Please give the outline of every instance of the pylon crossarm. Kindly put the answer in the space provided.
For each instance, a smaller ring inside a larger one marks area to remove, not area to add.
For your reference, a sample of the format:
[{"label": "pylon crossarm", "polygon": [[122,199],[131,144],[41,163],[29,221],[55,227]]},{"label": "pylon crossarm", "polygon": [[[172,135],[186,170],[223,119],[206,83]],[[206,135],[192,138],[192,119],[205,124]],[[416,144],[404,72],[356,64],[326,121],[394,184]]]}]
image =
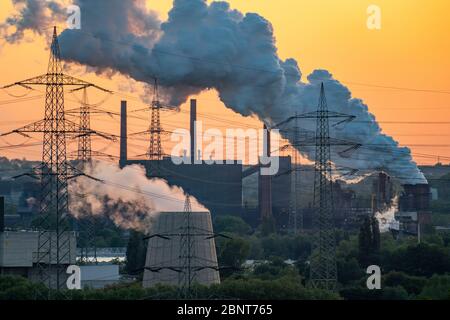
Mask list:
[{"label": "pylon crossarm", "polygon": [[[113,92],[104,88],[101,87],[94,84],[85,82],[86,83],[82,85],[80,84],[66,84],[69,85],[81,85],[79,86],[81,87],[70,90],[71,93],[78,91],[91,87],[104,92],[108,93],[113,94]],[[80,82],[84,82],[85,81],[69,76],[64,75],[67,77],[69,77]]]},{"label": "pylon crossarm", "polygon": [[21,174],[13,177],[11,178],[15,180],[23,177],[30,177],[34,179],[39,180],[39,177],[34,173],[23,173],[25,174]]},{"label": "pylon crossarm", "polygon": [[98,90],[112,94],[113,92],[101,87],[91,83],[85,81],[65,74],[59,73],[46,73],[48,74],[40,75],[35,77],[20,81],[1,87],[2,89],[6,89],[15,86],[21,86],[31,90],[33,89],[29,86],[42,86],[53,85],[76,86],[80,87],[73,90],[79,90],[90,87],[98,89]]},{"label": "pylon crossarm", "polygon": [[90,130],[80,133],[81,130],[74,130],[72,131],[68,131],[65,133],[76,133],[75,138],[78,138],[86,136],[93,136],[93,135],[101,137],[107,140],[113,141],[113,142],[117,141],[117,139],[115,135],[99,131],[95,130]]},{"label": "pylon crossarm", "polygon": [[150,129],[140,132],[138,132],[130,134],[128,135],[131,136],[135,136],[149,134],[155,133],[166,134],[170,134],[174,132],[170,131],[169,131],[161,129],[162,130],[154,129]]},{"label": "pylon crossarm", "polygon": [[10,135],[16,133],[28,138],[31,137],[26,133],[56,133],[70,135],[74,135],[77,137],[84,135],[96,135],[104,138],[108,140],[115,141],[117,140],[115,136],[110,134],[98,131],[93,130],[87,131],[82,130],[79,125],[69,120],[65,119],[64,124],[65,130],[48,128],[46,126],[47,120],[40,120],[31,124],[25,126],[0,135],[1,136],[5,136]]},{"label": "pylon crossarm", "polygon": [[2,89],[5,89],[10,88],[16,86],[21,86],[26,88],[30,90],[34,90],[29,86],[32,85],[46,85],[47,83],[46,84],[47,75],[45,74],[46,75],[42,75],[24,80],[3,86]]},{"label": "pylon crossarm", "polygon": [[[119,157],[117,156],[111,155],[103,152],[97,151],[91,151],[91,156],[96,157],[103,157],[108,158],[112,160],[119,159]],[[67,154],[72,160],[76,157],[78,156],[78,150],[74,151],[71,152]]]},{"label": "pylon crossarm", "polygon": [[207,240],[209,240],[217,238],[231,239],[229,240],[233,239],[233,238],[223,234],[213,234],[215,235],[208,236],[204,239]]},{"label": "pylon crossarm", "polygon": [[144,240],[150,240],[148,239],[158,238],[166,240],[171,240],[171,238],[170,237],[165,235],[155,234],[156,235],[152,235],[144,237]]},{"label": "pylon crossarm", "polygon": [[285,120],[271,127],[274,128],[278,128],[283,126],[289,123],[294,120],[301,119],[317,119],[321,117],[326,117],[330,119],[345,119],[337,123],[340,124],[346,122],[351,122],[357,117],[355,116],[341,113],[332,111],[314,111],[310,112],[298,115],[292,116]]}]

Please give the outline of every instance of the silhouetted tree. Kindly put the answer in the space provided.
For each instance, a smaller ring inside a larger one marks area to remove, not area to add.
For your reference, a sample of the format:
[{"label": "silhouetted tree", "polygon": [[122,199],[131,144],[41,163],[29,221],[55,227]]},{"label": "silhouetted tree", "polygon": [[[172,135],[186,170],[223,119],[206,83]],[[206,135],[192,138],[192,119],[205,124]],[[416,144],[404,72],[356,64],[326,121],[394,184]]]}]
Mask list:
[{"label": "silhouetted tree", "polygon": [[366,217],[363,222],[360,228],[359,237],[359,261],[360,265],[364,268],[370,265],[379,263],[380,241],[380,233],[378,221],[375,217]]}]

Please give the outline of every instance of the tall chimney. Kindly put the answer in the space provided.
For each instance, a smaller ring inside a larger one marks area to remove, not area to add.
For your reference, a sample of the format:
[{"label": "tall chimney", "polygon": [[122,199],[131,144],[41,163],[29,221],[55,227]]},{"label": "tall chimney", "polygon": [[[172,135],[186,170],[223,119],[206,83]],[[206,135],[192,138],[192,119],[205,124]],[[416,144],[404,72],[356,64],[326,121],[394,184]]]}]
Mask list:
[{"label": "tall chimney", "polygon": [[5,222],[4,218],[5,214],[4,201],[4,196],[0,197],[0,232],[4,232],[5,228]]},{"label": "tall chimney", "polygon": [[[259,182],[258,186],[259,196],[259,208],[260,218],[262,222],[267,221],[272,217],[272,180],[271,176],[266,175],[261,175],[261,169],[259,172]],[[263,156],[270,157],[271,155],[271,142],[270,144],[271,134],[266,125],[264,126]]]},{"label": "tall chimney", "polygon": [[271,133],[266,124],[264,124],[264,137],[265,141],[263,141],[263,146],[264,144],[263,151],[263,155],[267,157],[270,157],[271,155]]},{"label": "tall chimney", "polygon": [[127,158],[127,101],[122,101],[121,104],[121,121],[120,148],[120,166],[122,167],[126,166]]},{"label": "tall chimney", "polygon": [[191,99],[190,108],[190,135],[191,141],[190,145],[191,149],[190,151],[191,159],[191,163],[194,164],[195,162],[197,151],[196,153],[197,148],[196,137],[196,131],[197,111],[197,100],[195,99]]}]

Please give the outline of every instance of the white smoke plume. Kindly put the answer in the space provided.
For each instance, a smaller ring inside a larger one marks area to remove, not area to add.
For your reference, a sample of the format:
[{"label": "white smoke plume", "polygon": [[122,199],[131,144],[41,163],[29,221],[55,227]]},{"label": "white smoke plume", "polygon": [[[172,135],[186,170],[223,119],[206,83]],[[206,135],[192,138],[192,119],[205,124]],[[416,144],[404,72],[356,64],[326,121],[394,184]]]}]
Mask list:
[{"label": "white smoke plume", "polygon": [[[279,57],[271,23],[256,13],[243,14],[236,10],[232,10],[227,2],[213,2],[208,5],[205,0],[175,0],[167,21],[161,23],[156,14],[146,8],[144,0],[74,0],[75,4],[80,6],[82,14],[82,30],[65,30],[60,37],[63,58],[67,61],[89,66],[99,71],[112,70],[144,83],[153,84],[153,78],[157,76],[171,105],[179,105],[187,100],[189,96],[210,89],[216,89],[224,105],[245,116],[256,115],[260,120],[268,120],[275,124],[296,113],[300,114],[317,110],[320,83],[324,82],[329,110],[356,116],[356,121],[330,128],[331,137],[352,141],[364,146],[344,158],[337,152],[343,149],[333,151],[332,160],[336,165],[360,170],[366,172],[373,170],[383,170],[405,183],[426,183],[426,179],[412,159],[410,149],[400,146],[392,137],[385,135],[363,101],[353,97],[349,89],[337,80],[327,70],[315,70],[304,82],[298,63],[293,59],[284,60]],[[314,160],[314,148],[304,146],[300,151],[310,159]],[[301,127],[315,132],[315,121],[303,121]],[[17,16],[12,22],[18,26],[25,25]],[[22,15],[22,20],[27,20],[28,16]]]},{"label": "white smoke plume", "polygon": [[[78,219],[89,215],[100,216],[107,216],[118,226],[125,229],[130,229],[146,232],[159,212],[184,212],[185,193],[181,188],[169,186],[166,181],[159,179],[147,179],[144,167],[137,165],[130,166],[120,169],[117,165],[96,161],[83,170],[88,176],[101,180],[97,181],[87,177],[80,177],[71,181],[69,188],[74,196],[70,202],[70,213]],[[192,211],[207,212],[208,210],[191,197]]]},{"label": "white smoke plume", "polygon": [[380,231],[381,233],[385,233],[388,232],[393,229],[394,230],[398,230],[399,228],[399,223],[395,218],[395,213],[398,212],[398,197],[395,197],[392,202],[390,207],[383,211],[379,212],[376,213],[375,216],[379,223]]}]

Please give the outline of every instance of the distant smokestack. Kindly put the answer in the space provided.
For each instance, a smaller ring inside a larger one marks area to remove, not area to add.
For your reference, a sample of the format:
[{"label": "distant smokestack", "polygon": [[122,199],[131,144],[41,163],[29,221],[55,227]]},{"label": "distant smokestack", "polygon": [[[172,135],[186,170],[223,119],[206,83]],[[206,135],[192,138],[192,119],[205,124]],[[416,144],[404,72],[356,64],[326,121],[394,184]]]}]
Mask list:
[{"label": "distant smokestack", "polygon": [[121,104],[121,125],[120,146],[120,166],[122,167],[126,165],[127,159],[127,101],[122,101]]},{"label": "distant smokestack", "polygon": [[195,99],[191,99],[190,110],[190,128],[191,148],[191,153],[190,151],[191,159],[191,163],[194,164],[196,155],[197,144],[196,141],[196,131],[197,111],[197,100]]},{"label": "distant smokestack", "polygon": [[5,228],[5,223],[4,218],[5,214],[4,201],[4,197],[0,197],[0,232],[4,232]]},{"label": "distant smokestack", "polygon": [[263,155],[267,157],[270,157],[271,153],[271,133],[266,124],[264,124],[264,137],[265,141],[263,141],[264,148],[263,149]]},{"label": "distant smokestack", "polygon": [[[259,210],[261,221],[264,222],[272,217],[272,191],[271,187],[272,181],[271,176],[266,175],[261,175],[261,171],[260,169],[259,178]],[[264,137],[263,146],[264,144],[263,156],[269,157],[271,153],[270,151],[271,147],[270,140],[271,135],[266,125],[264,125]]]}]

